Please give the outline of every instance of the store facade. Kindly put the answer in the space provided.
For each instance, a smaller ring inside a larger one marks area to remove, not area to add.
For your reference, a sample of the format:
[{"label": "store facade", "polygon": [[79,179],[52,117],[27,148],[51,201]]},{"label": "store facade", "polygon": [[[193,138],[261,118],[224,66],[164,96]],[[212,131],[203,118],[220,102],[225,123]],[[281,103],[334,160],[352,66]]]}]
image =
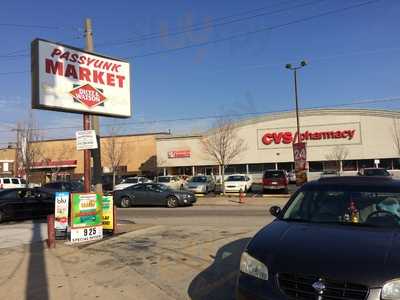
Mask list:
[{"label": "store facade", "polygon": [[[330,109],[326,110],[308,110],[300,112],[301,140],[307,144],[308,173],[310,178],[319,177],[324,170],[336,169],[345,174],[354,174],[362,168],[378,166],[387,168],[395,173],[400,169],[399,153],[400,149],[400,112],[380,110],[358,109]],[[273,114],[240,121],[235,124],[236,136],[242,140],[247,149],[239,154],[227,168],[225,173],[247,173],[259,176],[267,169],[293,169],[293,155],[292,144],[296,136],[296,120],[294,112]],[[184,174],[189,175],[200,173],[219,175],[219,169],[215,162],[206,152],[202,143],[202,139],[212,132],[208,131],[202,135],[157,137],[157,164],[163,173],[178,175]]]}]

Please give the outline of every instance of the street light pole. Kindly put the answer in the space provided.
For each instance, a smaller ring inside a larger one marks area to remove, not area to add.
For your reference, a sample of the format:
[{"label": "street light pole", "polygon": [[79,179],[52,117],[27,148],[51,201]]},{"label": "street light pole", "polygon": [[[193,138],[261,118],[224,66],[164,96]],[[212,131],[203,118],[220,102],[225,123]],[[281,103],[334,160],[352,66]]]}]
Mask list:
[{"label": "street light pole", "polygon": [[300,134],[300,124],[299,115],[298,96],[298,90],[297,85],[298,87],[297,80],[297,70],[302,68],[307,65],[307,63],[304,59],[303,61],[301,61],[299,66],[294,67],[290,64],[288,64],[287,63],[286,68],[293,71],[294,73],[294,79],[295,99],[296,116],[297,128],[297,142],[301,143]]}]

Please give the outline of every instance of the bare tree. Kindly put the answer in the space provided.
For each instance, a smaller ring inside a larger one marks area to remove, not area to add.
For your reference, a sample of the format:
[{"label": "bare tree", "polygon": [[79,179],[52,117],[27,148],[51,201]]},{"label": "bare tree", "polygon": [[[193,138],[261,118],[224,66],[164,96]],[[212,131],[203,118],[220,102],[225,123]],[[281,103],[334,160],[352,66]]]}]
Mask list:
[{"label": "bare tree", "polygon": [[37,130],[35,130],[35,123],[32,117],[27,122],[17,125],[17,154],[18,158],[17,162],[18,166],[17,168],[21,175],[25,175],[27,183],[31,182],[29,181],[32,174],[32,168],[35,162],[39,160],[42,154],[41,148],[39,143],[40,139],[40,136]]},{"label": "bare tree", "polygon": [[341,165],[343,160],[344,160],[348,157],[349,153],[348,149],[341,145],[336,145],[338,146],[335,146],[331,153],[330,153],[326,155],[326,159],[330,161],[334,161],[336,165],[336,169],[340,171],[342,171]]},{"label": "bare tree", "polygon": [[118,139],[119,128],[115,126],[110,127],[109,136],[105,141],[104,149],[107,160],[111,171],[113,175],[113,189],[116,182],[116,177],[118,170],[122,163],[127,159],[125,154],[127,150],[125,144]]},{"label": "bare tree", "polygon": [[218,164],[221,170],[221,178],[222,190],[224,194],[225,192],[224,186],[225,180],[225,168],[236,158],[243,152],[247,149],[243,139],[237,137],[234,124],[231,120],[227,119],[220,119],[216,121],[214,129],[211,130],[210,134],[202,138],[201,142],[204,150],[209,157]]}]

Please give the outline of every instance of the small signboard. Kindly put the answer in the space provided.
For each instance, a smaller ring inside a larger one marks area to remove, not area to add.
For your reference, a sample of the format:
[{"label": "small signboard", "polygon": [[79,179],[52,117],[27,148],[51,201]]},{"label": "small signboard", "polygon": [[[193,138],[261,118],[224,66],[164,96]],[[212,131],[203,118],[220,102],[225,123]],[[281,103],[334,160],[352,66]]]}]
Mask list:
[{"label": "small signboard", "polygon": [[102,201],[103,199],[103,201],[102,205],[103,209],[102,219],[103,229],[108,230],[113,230],[113,197],[111,196],[103,196]]},{"label": "small signboard", "polygon": [[95,149],[99,148],[98,147],[95,130],[84,130],[82,131],[77,131],[76,134],[76,142],[77,150]]},{"label": "small signboard", "polygon": [[102,195],[93,193],[72,193],[71,200],[71,242],[75,243],[82,242],[90,241],[98,239],[101,239],[103,235],[102,230]]},{"label": "small signboard", "polygon": [[180,158],[190,158],[191,156],[191,151],[189,150],[176,150],[172,151],[169,151],[168,153],[168,157],[169,159]]},{"label": "small signboard", "polygon": [[94,227],[76,228],[71,230],[71,242],[73,243],[77,243],[88,242],[101,239],[103,238],[103,230],[102,226],[92,226]]},{"label": "small signboard", "polygon": [[306,143],[301,142],[299,143],[293,143],[293,151],[295,167],[296,179],[296,185],[301,185],[307,182],[307,158],[306,147]]},{"label": "small signboard", "polygon": [[55,229],[60,231],[64,231],[67,229],[68,223],[69,201],[69,192],[56,192],[55,195]]}]

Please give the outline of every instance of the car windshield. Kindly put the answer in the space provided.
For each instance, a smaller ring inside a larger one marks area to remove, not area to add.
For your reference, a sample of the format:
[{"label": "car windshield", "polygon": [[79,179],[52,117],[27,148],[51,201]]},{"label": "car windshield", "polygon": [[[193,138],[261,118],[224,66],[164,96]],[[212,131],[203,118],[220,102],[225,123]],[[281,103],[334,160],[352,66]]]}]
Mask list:
[{"label": "car windshield", "polygon": [[364,175],[367,176],[388,176],[390,175],[388,171],[384,169],[365,169],[364,171]]},{"label": "car windshield", "polygon": [[170,181],[170,177],[158,177],[158,182],[165,183],[169,183]]},{"label": "car windshield", "polygon": [[310,190],[300,191],[295,197],[283,214],[282,220],[318,223],[335,223],[349,225],[358,225],[386,227],[400,227],[400,192],[360,192],[346,191],[333,189],[331,190]]},{"label": "car windshield", "polygon": [[194,176],[196,177],[192,177],[189,181],[190,182],[202,183],[207,182],[207,177],[203,176]]},{"label": "car windshield", "polygon": [[232,175],[234,176],[229,176],[227,179],[227,181],[245,181],[245,177],[244,176],[236,175]]},{"label": "car windshield", "polygon": [[280,171],[267,171],[264,173],[264,177],[267,178],[280,178],[284,177],[284,173]]}]

